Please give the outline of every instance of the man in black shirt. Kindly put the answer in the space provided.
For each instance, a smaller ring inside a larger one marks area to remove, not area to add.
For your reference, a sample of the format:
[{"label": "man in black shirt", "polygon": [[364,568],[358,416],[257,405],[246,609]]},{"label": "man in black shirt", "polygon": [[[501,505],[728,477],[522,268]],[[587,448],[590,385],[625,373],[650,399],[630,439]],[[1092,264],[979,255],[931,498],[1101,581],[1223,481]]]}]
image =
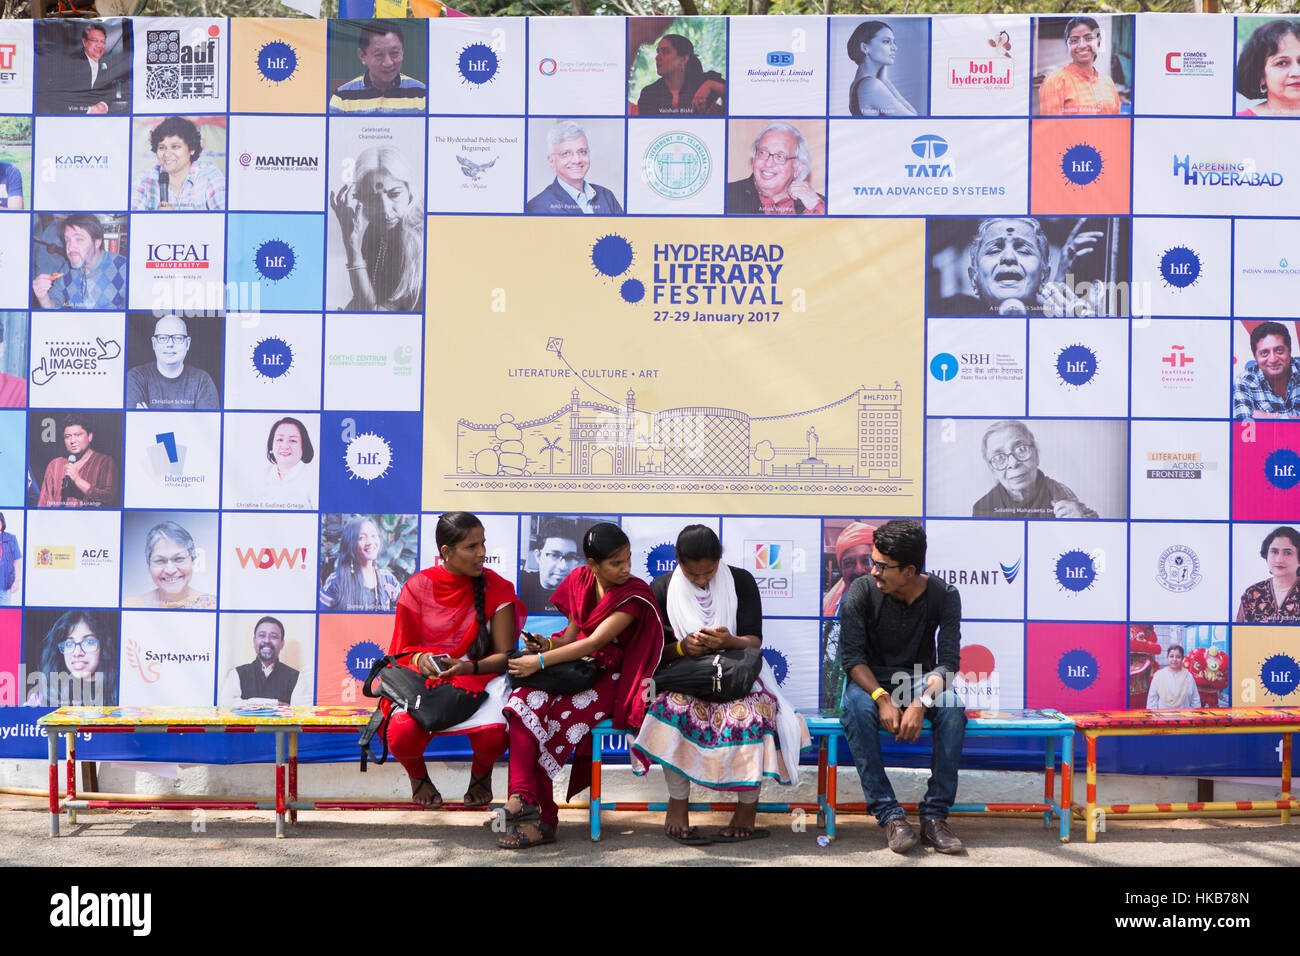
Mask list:
[{"label": "man in black shirt", "polygon": [[942,853],[961,853],[962,844],[945,822],[956,795],[959,763],[966,722],[964,710],[950,685],[959,665],[961,601],[957,590],[939,578],[923,573],[926,551],[925,531],[918,521],[902,519],[888,522],[874,532],[871,572],[854,581],[841,604],[841,658],[847,677],[842,721],[872,815],[885,830],[890,849],[904,854],[919,841],[885,774],[879,732],[882,727],[899,741],[916,741],[926,720],[931,722],[933,737],[931,773],[925,798],[920,805],[921,837]]}]

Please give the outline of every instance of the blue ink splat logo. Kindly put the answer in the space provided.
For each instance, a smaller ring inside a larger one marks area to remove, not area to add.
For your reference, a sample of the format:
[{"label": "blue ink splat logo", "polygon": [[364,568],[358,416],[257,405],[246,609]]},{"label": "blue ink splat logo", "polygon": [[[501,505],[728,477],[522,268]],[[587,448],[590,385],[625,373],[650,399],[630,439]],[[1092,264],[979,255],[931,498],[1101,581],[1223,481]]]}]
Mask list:
[{"label": "blue ink splat logo", "polygon": [[[625,274],[631,267],[635,259],[635,252],[629,240],[616,234],[609,234],[598,239],[591,248],[590,261],[598,274],[609,279],[615,279]],[[642,300],[645,294],[645,285],[640,279],[628,277],[620,285],[620,296],[626,302],[633,304]]]},{"label": "blue ink splat logo", "polygon": [[276,379],[288,372],[293,365],[293,353],[289,344],[279,337],[271,336],[258,342],[253,351],[252,357],[253,367],[256,374],[268,379]]},{"label": "blue ink splat logo", "polygon": [[1022,564],[1023,557],[1017,559],[1015,563],[1009,566],[1004,563],[999,563],[1005,579],[1008,584],[1012,584],[1017,577]]},{"label": "blue ink splat logo", "polygon": [[287,277],[292,272],[296,259],[293,248],[284,240],[272,239],[261,244],[255,253],[254,264],[258,273],[268,281],[277,282]]},{"label": "blue ink splat logo", "polygon": [[1058,676],[1065,687],[1072,690],[1081,691],[1091,686],[1098,677],[1099,665],[1095,657],[1085,649],[1077,648],[1060,655],[1057,666]]},{"label": "blue ink splat logo", "polygon": [[1196,252],[1185,246],[1177,245],[1165,251],[1161,257],[1159,268],[1162,279],[1166,285],[1181,290],[1189,287],[1197,281],[1202,271],[1201,261]]},{"label": "blue ink splat logo", "polygon": [[1088,384],[1094,377],[1097,370],[1097,361],[1095,353],[1089,348],[1081,344],[1073,344],[1062,349],[1058,354],[1056,361],[1056,373],[1063,384],[1077,388]]},{"label": "blue ink splat logo", "polygon": [[929,367],[932,376],[941,382],[949,381],[955,378],[960,369],[959,360],[949,352],[940,352],[932,358]]},{"label": "blue ink splat logo", "polygon": [[1276,654],[1268,657],[1262,662],[1260,671],[1261,681],[1266,691],[1278,697],[1285,697],[1294,691],[1300,683],[1300,666],[1295,659],[1285,654]]},{"label": "blue ink splat logo", "polygon": [[646,568],[648,575],[652,578],[671,571],[677,567],[675,548],[671,543],[662,543],[649,550],[646,561]]},{"label": "blue ink splat logo", "polygon": [[1083,592],[1095,582],[1097,574],[1092,557],[1086,553],[1077,549],[1068,551],[1061,555],[1056,563],[1055,576],[1061,588],[1073,592]]},{"label": "blue ink splat logo", "polygon": [[292,77],[298,65],[298,56],[292,46],[282,40],[274,40],[263,45],[258,52],[255,64],[260,74],[265,80],[275,83],[280,83]]},{"label": "blue ink splat logo", "polygon": [[1270,484],[1281,490],[1289,490],[1300,483],[1300,456],[1287,447],[1282,447],[1275,450],[1267,456],[1264,465],[1265,477]]},{"label": "blue ink splat logo", "polygon": [[464,81],[479,86],[489,82],[496,76],[499,66],[499,60],[495,51],[486,44],[478,42],[469,45],[460,52],[458,60],[458,70]]},{"label": "blue ink splat logo", "polygon": [[384,653],[379,646],[370,641],[361,641],[348,648],[346,655],[345,665],[350,675],[360,681],[366,678],[375,661],[382,657]]},{"label": "blue ink splat logo", "polygon": [[789,665],[788,658],[780,651],[772,647],[762,647],[762,657],[771,667],[778,685],[784,686],[789,673]]},{"label": "blue ink splat logo", "polygon": [[1071,147],[1062,155],[1060,164],[1064,178],[1073,185],[1081,187],[1089,185],[1096,181],[1103,171],[1103,163],[1101,155],[1095,148],[1085,143],[1081,143]]}]

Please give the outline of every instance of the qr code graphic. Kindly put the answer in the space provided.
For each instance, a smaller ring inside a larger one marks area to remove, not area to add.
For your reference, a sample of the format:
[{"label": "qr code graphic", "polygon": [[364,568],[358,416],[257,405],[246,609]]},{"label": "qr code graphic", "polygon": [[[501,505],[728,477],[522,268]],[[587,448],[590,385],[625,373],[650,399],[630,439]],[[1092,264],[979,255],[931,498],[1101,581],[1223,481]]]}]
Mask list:
[{"label": "qr code graphic", "polygon": [[183,43],[179,30],[148,30],[146,34],[146,96],[155,100],[181,100],[217,97],[218,93],[217,54],[217,42],[213,37],[194,44]]}]

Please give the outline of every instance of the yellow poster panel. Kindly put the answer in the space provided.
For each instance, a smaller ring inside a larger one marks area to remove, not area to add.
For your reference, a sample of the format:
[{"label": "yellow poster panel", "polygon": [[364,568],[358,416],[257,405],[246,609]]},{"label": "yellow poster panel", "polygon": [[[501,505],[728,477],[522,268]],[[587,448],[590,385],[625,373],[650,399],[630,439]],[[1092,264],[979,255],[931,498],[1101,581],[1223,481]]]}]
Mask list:
[{"label": "yellow poster panel", "polygon": [[424,419],[423,509],[813,515],[830,514],[919,515],[922,482],[924,222],[917,220],[592,219],[576,218],[430,217]]},{"label": "yellow poster panel", "polygon": [[1233,627],[1231,635],[1232,706],[1300,706],[1300,635],[1293,626],[1248,626],[1238,625]]}]

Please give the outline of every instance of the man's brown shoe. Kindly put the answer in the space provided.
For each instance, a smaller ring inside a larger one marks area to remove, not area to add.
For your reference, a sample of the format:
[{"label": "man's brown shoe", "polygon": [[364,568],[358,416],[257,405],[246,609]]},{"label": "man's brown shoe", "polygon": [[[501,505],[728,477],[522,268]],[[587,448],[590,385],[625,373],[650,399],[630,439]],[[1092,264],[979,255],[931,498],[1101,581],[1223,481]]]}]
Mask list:
[{"label": "man's brown shoe", "polygon": [[944,820],[932,819],[923,822],[921,828],[922,837],[925,842],[933,846],[938,853],[955,854],[963,852],[963,846],[961,842]]},{"label": "man's brown shoe", "polygon": [[900,816],[890,820],[885,827],[889,850],[901,854],[905,854],[917,844],[919,838],[905,817]]}]

